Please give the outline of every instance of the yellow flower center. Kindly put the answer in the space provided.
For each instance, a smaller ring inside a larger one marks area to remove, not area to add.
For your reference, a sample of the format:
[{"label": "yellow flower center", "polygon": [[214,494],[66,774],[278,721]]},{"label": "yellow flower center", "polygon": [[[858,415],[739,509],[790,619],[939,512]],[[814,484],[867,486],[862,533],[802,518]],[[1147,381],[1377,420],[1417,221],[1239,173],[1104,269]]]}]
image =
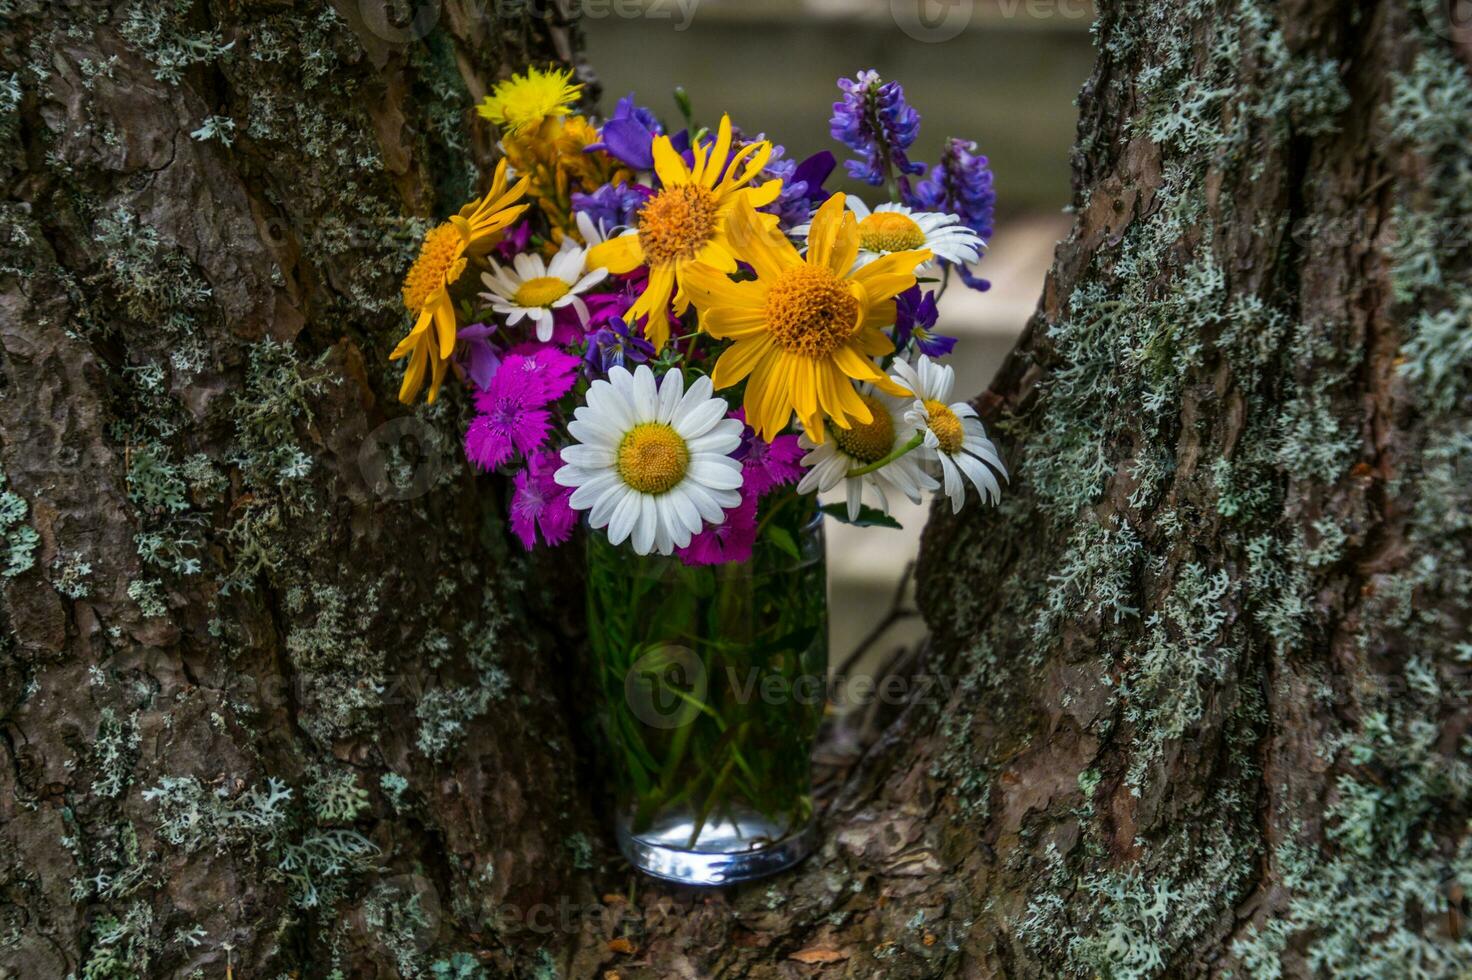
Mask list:
[{"label": "yellow flower center", "polygon": [[885,253],[922,249],[926,243],[925,234],[916,222],[906,215],[895,212],[874,212],[857,223],[861,248],[867,251]]},{"label": "yellow flower center", "polygon": [[514,295],[516,305],[523,308],[550,307],[554,302],[567,294],[571,287],[560,278],[548,276],[529,279],[520,284]]},{"label": "yellow flower center", "polygon": [[628,486],[641,492],[654,495],[662,494],[674,488],[683,478],[690,462],[689,450],[683,438],[670,426],[664,423],[650,422],[637,425],[625,435],[619,446],[616,465],[619,475]]},{"label": "yellow flower center", "polygon": [[960,418],[945,404],[932,400],[923,401],[928,417],[928,427],[936,436],[939,442],[939,448],[948,455],[956,455],[961,451],[964,438],[964,430]]},{"label": "yellow flower center", "polygon": [[830,430],[839,448],[852,458],[865,464],[875,463],[894,450],[895,434],[892,417],[886,407],[876,398],[870,395],[860,397],[873,414],[872,421],[866,424],[855,423],[846,429],[836,425]]},{"label": "yellow flower center", "polygon": [[422,245],[420,255],[407,274],[403,286],[403,297],[406,307],[412,312],[417,314],[434,293],[445,287],[448,277],[463,254],[464,238],[459,230],[453,224],[445,223],[431,230],[426,236]]},{"label": "yellow flower center", "polygon": [[692,184],[683,184],[671,187],[654,196],[641,209],[638,219],[638,233],[642,249],[650,266],[691,259],[715,235],[717,204],[715,195],[708,189]]},{"label": "yellow flower center", "polygon": [[785,352],[823,359],[830,355],[855,333],[859,320],[859,303],[847,282],[824,267],[801,265],[786,270],[768,290],[765,302],[765,312],[772,338]]}]

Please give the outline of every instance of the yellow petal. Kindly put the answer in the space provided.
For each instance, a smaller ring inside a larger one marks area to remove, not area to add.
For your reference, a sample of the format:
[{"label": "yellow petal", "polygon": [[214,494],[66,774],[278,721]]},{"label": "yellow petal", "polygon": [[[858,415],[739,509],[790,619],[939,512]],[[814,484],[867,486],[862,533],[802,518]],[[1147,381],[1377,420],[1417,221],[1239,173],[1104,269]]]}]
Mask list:
[{"label": "yellow petal", "polygon": [[718,359],[712,377],[713,386],[717,389],[723,389],[738,383],[749,375],[771,352],[773,345],[771,339],[763,336],[747,340],[738,341],[722,353]]},{"label": "yellow petal", "polygon": [[758,282],[750,281],[738,283],[731,280],[726,271],[704,262],[697,261],[687,264],[681,272],[681,283],[697,307],[703,311],[727,306],[745,309],[759,309],[764,305],[765,287]]},{"label": "yellow petal", "polygon": [[630,308],[627,315],[630,320],[644,319],[643,333],[657,352],[663,348],[669,337],[668,307],[675,284],[674,269],[667,264],[651,268],[649,280],[644,292]]},{"label": "yellow petal", "polygon": [[[812,219],[807,240],[807,260],[810,265],[828,267],[834,252],[835,241],[843,229],[843,215],[848,212],[845,193],[839,192],[833,194],[819,209]],[[842,276],[849,270],[845,268],[833,271]]]},{"label": "yellow petal", "polygon": [[770,204],[780,196],[783,182],[779,179],[774,179],[745,189],[746,194],[754,207],[759,208]]},{"label": "yellow petal", "polygon": [[410,331],[399,343],[389,357],[391,361],[399,359],[405,356],[418,345],[425,340],[428,329],[433,322],[432,311],[427,304],[425,308],[421,310],[415,325]]},{"label": "yellow petal", "polygon": [[431,379],[429,393],[427,399],[428,403],[433,404],[437,397],[449,364],[448,360],[437,360],[431,359]]},{"label": "yellow petal", "polygon": [[436,338],[438,346],[438,359],[447,360],[453,352],[456,341],[456,335],[458,327],[453,304],[447,293],[442,292],[437,299],[431,301],[431,309],[436,325]]},{"label": "yellow petal", "polygon": [[891,298],[914,284],[916,279],[913,269],[932,258],[932,253],[928,249],[887,254],[853,272],[850,278],[864,286],[872,301],[876,302]]},{"label": "yellow petal", "polygon": [[865,327],[861,329],[849,339],[849,344],[867,357],[881,357],[892,352],[894,348],[893,341],[884,333],[880,330]]},{"label": "yellow petal", "polygon": [[849,380],[844,375],[841,368],[832,363],[819,365],[819,370],[826,374],[825,381],[829,399],[828,413],[835,423],[844,428],[850,428],[854,423],[867,424],[873,420],[872,412]]},{"label": "yellow petal", "polygon": [[626,274],[644,263],[645,257],[637,234],[632,233],[618,236],[607,240],[591,248],[587,254],[585,266],[589,269],[605,268],[614,274]]},{"label": "yellow petal", "polygon": [[858,380],[876,380],[884,376],[873,362],[865,358],[848,344],[838,347],[833,353],[832,358],[833,365],[848,377]]},{"label": "yellow petal", "polygon": [[682,158],[673,148],[669,136],[661,135],[655,138],[652,148],[656,172],[662,184],[666,187],[689,183],[691,179],[691,175]]},{"label": "yellow petal", "polygon": [[425,372],[429,359],[427,350],[423,344],[415,347],[408,363],[398,396],[400,401],[405,404],[412,404],[416,398],[423,385]]},{"label": "yellow petal", "polygon": [[767,226],[756,213],[749,200],[744,195],[736,204],[726,225],[723,243],[735,254],[740,255],[753,266],[760,279],[776,278],[786,269],[803,263],[802,259],[788,240],[777,232],[768,230]]},{"label": "yellow petal", "polygon": [[729,156],[732,139],[732,129],[729,114],[723,114],[718,129],[717,139],[710,153],[709,160],[710,171],[705,174],[705,181],[700,181],[697,177],[697,182],[702,182],[704,186],[711,187],[716,183],[716,177],[720,175]]},{"label": "yellow petal", "polygon": [[695,261],[707,264],[727,273],[734,273],[738,267],[736,259],[717,236],[708,241],[695,255]]}]

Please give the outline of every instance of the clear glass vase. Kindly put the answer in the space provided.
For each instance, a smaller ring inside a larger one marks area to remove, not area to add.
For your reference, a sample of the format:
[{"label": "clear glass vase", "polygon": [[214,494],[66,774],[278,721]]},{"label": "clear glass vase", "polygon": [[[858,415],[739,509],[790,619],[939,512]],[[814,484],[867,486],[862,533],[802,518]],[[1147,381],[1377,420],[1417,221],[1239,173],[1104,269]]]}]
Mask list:
[{"label": "clear glass vase", "polygon": [[810,757],[825,703],[827,642],[826,570],[821,520],[812,498],[779,492],[762,501],[760,531],[749,562],[691,568],[675,557],[636,556],[627,545],[613,547],[602,532],[588,535],[588,612],[591,654],[601,697],[600,716],[614,782],[618,841],[627,860],[649,875],[688,884],[728,884],[774,873],[802,860],[815,844]]}]

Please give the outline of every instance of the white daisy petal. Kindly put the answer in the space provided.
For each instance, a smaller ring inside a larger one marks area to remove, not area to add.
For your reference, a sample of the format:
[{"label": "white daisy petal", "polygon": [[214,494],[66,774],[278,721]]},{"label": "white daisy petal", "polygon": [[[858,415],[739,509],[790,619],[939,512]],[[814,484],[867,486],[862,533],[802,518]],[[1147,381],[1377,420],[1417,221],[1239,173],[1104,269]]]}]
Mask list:
[{"label": "white daisy petal", "polygon": [[608,524],[608,537],[611,544],[618,545],[628,538],[635,528],[640,514],[640,500],[643,495],[637,492],[626,489],[623,495],[614,508]]},{"label": "white daisy petal", "polygon": [[565,463],[591,470],[601,468],[606,468],[614,466],[616,462],[616,451],[601,446],[579,445],[573,445],[562,449],[561,457]]},{"label": "white daisy petal", "polygon": [[[682,373],[676,369],[666,373],[661,380],[658,390],[656,416],[657,421],[668,424],[672,421],[676,409],[684,395],[684,383]],[[686,434],[675,429],[682,437]]]},{"label": "white daisy petal", "polygon": [[654,421],[657,415],[658,403],[656,383],[652,370],[646,365],[640,364],[633,376],[631,401],[640,421]]},{"label": "white daisy petal", "polygon": [[701,400],[698,407],[682,416],[676,426],[677,433],[688,440],[696,438],[713,428],[726,414],[729,407],[723,400],[717,399]]},{"label": "white daisy petal", "polygon": [[741,488],[743,481],[740,465],[727,466],[715,461],[719,459],[729,459],[729,457],[717,457],[708,454],[692,458],[686,472],[688,477],[709,488],[720,490],[735,490]]},{"label": "white daisy petal", "polygon": [[647,555],[653,548],[656,534],[658,518],[656,510],[655,499],[652,495],[640,493],[635,496],[638,501],[638,511],[631,534],[631,543],[636,554]]}]

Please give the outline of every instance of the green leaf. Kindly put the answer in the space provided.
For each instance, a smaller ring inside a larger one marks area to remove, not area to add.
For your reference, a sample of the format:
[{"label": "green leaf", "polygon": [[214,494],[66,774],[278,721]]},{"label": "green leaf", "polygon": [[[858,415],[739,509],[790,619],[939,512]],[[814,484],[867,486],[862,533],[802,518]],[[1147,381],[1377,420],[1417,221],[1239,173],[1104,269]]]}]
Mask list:
[{"label": "green leaf", "polygon": [[774,545],[795,559],[801,560],[801,555],[795,540],[792,535],[787,529],[773,524],[767,529],[767,535]]},{"label": "green leaf", "polygon": [[849,520],[846,503],[834,503],[822,506],[820,510],[826,515],[840,522],[858,527],[879,527],[901,529],[902,525],[894,518],[873,507],[862,505],[857,520]]}]

